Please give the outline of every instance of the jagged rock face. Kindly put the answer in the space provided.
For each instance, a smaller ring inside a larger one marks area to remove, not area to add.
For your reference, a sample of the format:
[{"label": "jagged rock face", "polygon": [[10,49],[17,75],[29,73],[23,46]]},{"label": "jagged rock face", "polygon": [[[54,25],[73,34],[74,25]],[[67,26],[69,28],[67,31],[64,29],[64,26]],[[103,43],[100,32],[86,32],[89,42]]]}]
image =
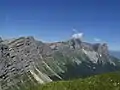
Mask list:
[{"label": "jagged rock face", "polygon": [[75,38],[71,39],[71,44],[75,50],[76,49],[81,48],[81,44],[82,42],[79,38],[75,39],[73,39]]},{"label": "jagged rock face", "polygon": [[[42,60],[40,52],[40,49],[39,49],[42,45],[42,43],[40,42],[35,41],[34,38],[30,37],[25,38],[23,37],[18,39],[17,39],[11,42],[8,46],[1,44],[0,47],[0,58],[1,56],[0,62],[1,60],[0,67],[0,71],[1,83],[1,87],[4,89],[9,89],[6,87],[11,87],[18,83],[20,83],[22,79],[21,80],[16,78],[17,76],[26,77],[29,79],[29,77],[32,78],[34,77],[33,82],[34,80],[34,79],[39,83],[43,83],[52,81],[48,76],[43,73],[40,72],[38,68],[39,68],[39,65],[42,65]],[[27,77],[26,75],[27,73]],[[36,74],[37,73],[39,74]]]},{"label": "jagged rock face", "polygon": [[108,51],[108,47],[106,43],[102,44],[104,45],[99,44],[95,44],[94,47],[95,51],[97,51],[97,52],[105,55],[108,56],[109,52]]},{"label": "jagged rock face", "polygon": [[0,38],[0,43],[3,41],[1,37]]},{"label": "jagged rock face", "polygon": [[106,44],[100,45],[102,44],[95,44],[95,45],[88,43],[80,41],[82,40],[76,39],[72,39],[68,41],[64,42],[48,43],[43,43],[39,41],[37,41],[32,37],[22,37],[17,39],[10,41],[6,43],[5,44],[3,40],[0,44],[0,84],[2,89],[5,90],[11,90],[15,88],[17,90],[22,83],[23,87],[25,83],[43,84],[55,80],[67,79],[72,78],[79,77],[83,75],[85,76],[100,73],[106,72],[113,71],[120,69],[119,66],[117,66],[116,62],[119,63],[109,56],[108,48]]}]

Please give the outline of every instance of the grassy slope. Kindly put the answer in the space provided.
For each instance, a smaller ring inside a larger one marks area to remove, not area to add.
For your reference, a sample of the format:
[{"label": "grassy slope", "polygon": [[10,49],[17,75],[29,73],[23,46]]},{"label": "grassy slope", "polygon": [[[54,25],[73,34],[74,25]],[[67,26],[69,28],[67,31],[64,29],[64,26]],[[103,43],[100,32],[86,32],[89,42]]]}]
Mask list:
[{"label": "grassy slope", "polygon": [[50,83],[39,88],[38,90],[120,90],[120,73],[116,72],[118,73],[113,73],[98,75],[90,77],[85,79],[81,79],[69,81],[63,81]]},{"label": "grassy slope", "polygon": [[27,88],[23,87],[25,88],[20,88],[16,90],[120,90],[120,72],[115,72],[117,73],[111,73],[99,75],[93,76],[85,79],[81,79],[66,81],[61,81],[49,83],[45,85],[38,85],[40,86],[36,85],[34,86],[33,84],[29,83],[29,85],[27,84],[28,85]]}]

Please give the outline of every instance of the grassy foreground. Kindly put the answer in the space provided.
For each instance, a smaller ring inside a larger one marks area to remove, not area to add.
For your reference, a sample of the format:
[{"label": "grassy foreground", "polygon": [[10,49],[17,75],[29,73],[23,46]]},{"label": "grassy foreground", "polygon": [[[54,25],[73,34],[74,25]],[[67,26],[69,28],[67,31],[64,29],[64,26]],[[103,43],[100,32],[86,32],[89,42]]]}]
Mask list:
[{"label": "grassy foreground", "polygon": [[120,73],[118,72],[114,73],[111,73],[99,75],[93,76],[85,79],[81,79],[68,81],[62,81],[49,83],[45,85],[33,87],[32,86],[29,88],[24,90],[120,90]]}]

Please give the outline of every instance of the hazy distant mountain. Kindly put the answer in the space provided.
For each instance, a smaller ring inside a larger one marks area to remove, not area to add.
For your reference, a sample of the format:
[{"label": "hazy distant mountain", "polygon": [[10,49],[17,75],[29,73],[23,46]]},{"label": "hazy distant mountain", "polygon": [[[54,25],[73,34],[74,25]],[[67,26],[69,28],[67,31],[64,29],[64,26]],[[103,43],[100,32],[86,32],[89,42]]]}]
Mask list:
[{"label": "hazy distant mountain", "polygon": [[93,44],[81,41],[80,35],[75,35],[77,36],[74,36],[70,39],[66,41],[61,42],[49,43],[43,43],[42,41],[38,41],[36,40],[32,37],[23,37],[7,42],[6,40],[5,43],[1,39],[0,48],[0,85],[2,89],[3,90],[19,90],[20,87],[25,85],[25,83],[29,83],[30,85],[43,84],[57,80],[64,80],[72,78],[84,77],[97,74],[102,73],[120,70],[120,61],[112,56],[109,55],[109,53],[108,48],[106,43],[102,44],[96,43],[98,44]]},{"label": "hazy distant mountain", "polygon": [[118,58],[120,58],[120,51],[110,51],[110,54]]}]

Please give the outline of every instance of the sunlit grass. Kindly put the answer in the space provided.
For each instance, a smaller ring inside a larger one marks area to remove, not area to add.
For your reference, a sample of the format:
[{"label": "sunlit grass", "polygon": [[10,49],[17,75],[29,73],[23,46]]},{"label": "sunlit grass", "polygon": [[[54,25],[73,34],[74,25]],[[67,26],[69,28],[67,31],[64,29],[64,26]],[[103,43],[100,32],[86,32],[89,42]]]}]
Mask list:
[{"label": "sunlit grass", "polygon": [[33,88],[31,84],[30,87],[23,89],[25,88],[19,89],[22,90],[120,90],[120,73],[118,72],[114,73],[111,73],[99,75],[97,75],[84,79],[79,79],[67,81],[62,81],[54,82],[43,85],[34,86],[33,85]]}]

